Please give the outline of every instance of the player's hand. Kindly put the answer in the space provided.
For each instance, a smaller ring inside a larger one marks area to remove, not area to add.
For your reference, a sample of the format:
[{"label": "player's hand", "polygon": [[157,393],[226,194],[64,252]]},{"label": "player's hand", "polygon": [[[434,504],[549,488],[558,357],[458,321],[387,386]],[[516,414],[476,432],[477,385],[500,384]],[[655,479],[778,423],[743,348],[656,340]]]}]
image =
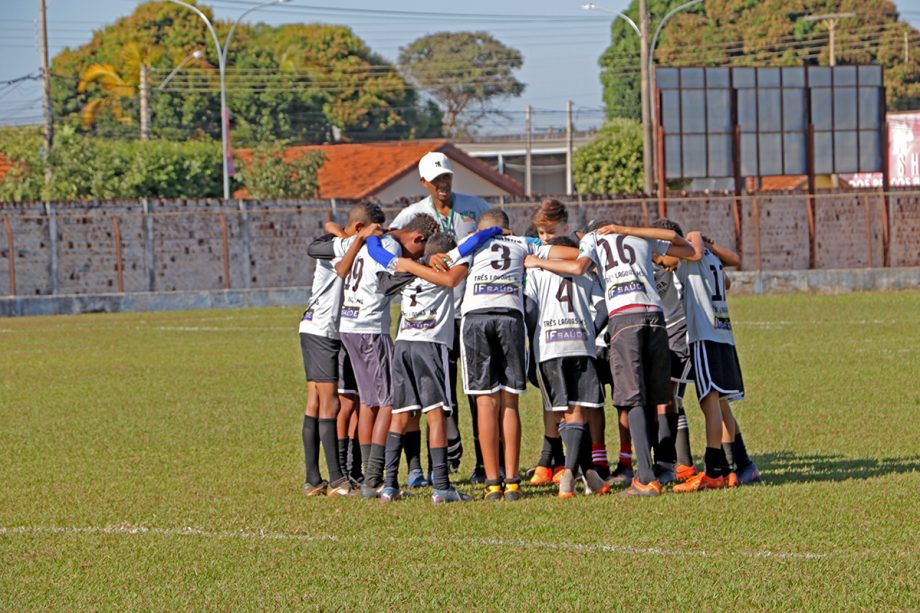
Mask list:
[{"label": "player's hand", "polygon": [[525,257],[524,263],[524,267],[529,269],[534,268],[539,268],[542,261],[542,259],[534,255],[529,255]]},{"label": "player's hand", "polygon": [[445,272],[449,270],[451,265],[451,260],[446,253],[438,253],[429,257],[429,266],[440,272]]},{"label": "player's hand", "polygon": [[362,240],[365,240],[374,234],[379,236],[382,232],[379,224],[373,223],[365,226],[359,231],[357,236]]},{"label": "player's hand", "polygon": [[710,246],[715,244],[715,241],[709,237],[701,234],[701,237],[703,241],[706,245]]},{"label": "player's hand", "polygon": [[597,233],[600,235],[617,234],[624,234],[624,227],[616,224],[608,224],[597,229]]},{"label": "player's hand", "polygon": [[345,238],[345,234],[341,226],[331,220],[331,215],[327,214],[329,217],[324,225],[324,230],[327,234],[331,234],[339,238]]}]

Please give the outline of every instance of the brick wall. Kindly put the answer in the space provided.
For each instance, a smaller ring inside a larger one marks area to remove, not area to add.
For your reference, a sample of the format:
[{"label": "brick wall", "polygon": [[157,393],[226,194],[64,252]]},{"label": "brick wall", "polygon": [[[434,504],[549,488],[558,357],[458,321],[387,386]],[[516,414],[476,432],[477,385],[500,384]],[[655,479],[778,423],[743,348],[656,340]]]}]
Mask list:
[{"label": "brick wall", "polygon": [[[117,292],[117,261],[113,218],[120,224],[124,290],[130,292],[225,288],[223,220],[226,226],[230,288],[238,289],[310,285],[314,264],[306,254],[307,244],[321,232],[329,201],[282,201],[246,202],[243,210],[238,201],[198,200],[55,203],[47,207],[40,203],[0,203],[0,217],[6,217],[13,231],[17,295],[58,294],[83,294]],[[779,193],[744,197],[741,202],[742,256],[746,270],[795,270],[809,267],[807,203],[801,194]],[[816,198],[816,267],[825,268],[880,266],[882,261],[882,197],[858,192],[827,192]],[[724,245],[735,246],[735,225],[730,197],[697,195],[669,199],[668,215],[687,229],[700,229]],[[891,263],[895,266],[920,266],[920,192],[895,192],[890,199]],[[622,200],[569,202],[570,225],[574,231],[592,220],[609,220],[638,226],[657,219],[657,201]],[[515,232],[522,233],[529,227],[534,203],[505,204]],[[9,274],[10,255],[5,232],[0,231],[0,295],[10,295]],[[338,204],[336,217],[342,222],[348,204]],[[387,208],[387,219],[392,219],[398,209]]]}]

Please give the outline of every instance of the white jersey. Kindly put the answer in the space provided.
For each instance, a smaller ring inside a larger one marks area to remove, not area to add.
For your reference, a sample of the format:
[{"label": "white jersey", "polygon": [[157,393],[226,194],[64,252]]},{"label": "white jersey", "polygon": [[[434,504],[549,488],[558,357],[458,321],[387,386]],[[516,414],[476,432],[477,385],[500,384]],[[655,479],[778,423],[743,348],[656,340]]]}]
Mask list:
[{"label": "white jersey", "polygon": [[334,266],[344,255],[355,239],[354,237],[347,238],[334,238],[332,242],[336,258],[332,260],[316,259],[310,297],[300,323],[299,332],[306,333],[333,339],[339,339],[339,317],[342,300],[343,279],[336,273]]},{"label": "white jersey", "polygon": [[599,235],[594,231],[583,237],[580,244],[579,257],[589,257],[597,266],[598,274],[603,277],[608,314],[612,316],[624,308],[638,305],[662,308],[662,304],[655,285],[652,260],[652,253],[664,254],[670,245],[667,241],[651,240],[632,236],[615,234]]},{"label": "white jersey", "polygon": [[734,345],[732,326],[729,314],[725,288],[725,277],[721,260],[708,249],[704,249],[703,259],[696,261],[681,261],[677,274],[683,289],[683,297],[687,326],[687,337],[689,342],[707,340]]},{"label": "white jersey", "polygon": [[539,316],[536,328],[533,332],[533,346],[537,362],[571,356],[595,356],[595,335],[592,305],[603,300],[603,291],[594,275],[572,276],[562,276],[540,269],[531,269],[526,273],[525,296],[539,305]]},{"label": "white jersey", "polygon": [[[401,229],[415,217],[422,214],[429,215],[438,221],[441,231],[452,235],[458,243],[469,235],[476,231],[480,215],[490,208],[489,204],[477,197],[465,194],[452,193],[452,210],[449,216],[443,216],[435,208],[430,196],[401,210],[390,224],[390,228]],[[459,284],[453,291],[456,317],[460,317],[462,300],[464,295],[465,281]]]},{"label": "white jersey", "polygon": [[[417,278],[401,289],[401,314],[396,340],[432,342],[443,344],[449,348],[453,346],[455,313],[452,289],[435,284],[421,278]],[[465,264],[469,262],[464,257],[456,264]]]},{"label": "white jersey", "polygon": [[[367,245],[364,245],[355,259],[350,272],[345,279],[340,322],[340,332],[351,333],[389,334],[391,320],[389,304],[392,298],[379,291],[377,273],[387,271],[370,256]],[[381,237],[382,248],[397,256],[401,256],[402,250],[398,240],[386,234]]]},{"label": "white jersey", "polygon": [[492,238],[470,256],[470,266],[462,306],[462,315],[477,311],[500,309],[517,310],[523,314],[523,285],[525,273],[524,260],[528,254],[546,257],[551,247],[535,245],[522,237],[501,234]]}]

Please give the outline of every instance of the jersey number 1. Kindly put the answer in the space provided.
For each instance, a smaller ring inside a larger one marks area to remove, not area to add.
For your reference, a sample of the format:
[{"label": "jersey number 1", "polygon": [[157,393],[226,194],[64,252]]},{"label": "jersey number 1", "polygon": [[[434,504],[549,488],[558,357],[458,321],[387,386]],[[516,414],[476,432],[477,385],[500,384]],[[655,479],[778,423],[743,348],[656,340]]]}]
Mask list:
[{"label": "jersey number 1", "polygon": [[720,264],[717,269],[716,266],[710,265],[709,267],[713,274],[715,287],[715,293],[712,294],[712,301],[722,301],[724,298],[724,291],[721,283],[723,267]]},{"label": "jersey number 1", "polygon": [[606,254],[606,260],[605,271],[615,267],[620,263],[627,264],[633,264],[636,260],[636,256],[635,251],[632,246],[624,243],[626,235],[617,235],[616,242],[617,251],[620,259],[618,263],[608,240],[601,240],[600,242],[604,249]]}]

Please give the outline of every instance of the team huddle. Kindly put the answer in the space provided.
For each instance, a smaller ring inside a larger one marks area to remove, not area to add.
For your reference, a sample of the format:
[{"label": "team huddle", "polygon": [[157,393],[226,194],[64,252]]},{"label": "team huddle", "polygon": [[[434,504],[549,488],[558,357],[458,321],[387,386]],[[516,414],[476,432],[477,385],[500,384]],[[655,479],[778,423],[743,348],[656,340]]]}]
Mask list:
[{"label": "team huddle", "polygon": [[[743,399],[744,390],[726,299],[728,281],[722,267],[739,265],[738,256],[695,231],[685,235],[676,223],[662,218],[650,227],[636,228],[600,221],[571,236],[563,203],[545,200],[532,218],[532,236],[513,236],[507,215],[477,198],[453,192],[451,162],[441,153],[427,153],[419,163],[421,181],[431,196],[402,210],[384,231],[385,216],[378,205],[362,202],[351,207],[345,228],[331,222],[307,250],[316,263],[311,295],[299,329],[309,395],[302,429],[306,471],[305,495],[356,495],[391,502],[409,493],[400,486],[399,469],[404,453],[408,462],[407,486],[431,486],[434,504],[473,499],[450,484],[463,454],[456,396],[458,372],[471,409],[476,466],[470,482],[485,484],[484,500],[519,500],[523,478],[533,485],[557,483],[559,498],[575,497],[580,482],[586,495],[606,494],[619,485],[624,496],[658,496],[669,483],[675,493],[721,488],[759,481],[760,473],[748,455],[729,401]],[[519,399],[529,382],[540,388],[544,411],[544,444],[536,466],[521,476]],[[682,399],[687,382],[693,382],[705,417],[706,447],[702,472],[694,467]],[[615,467],[607,460],[604,407],[607,388],[618,415],[620,450]],[[399,300],[400,312],[395,343],[391,336],[390,301]],[[421,416],[426,422],[428,472],[422,469]],[[318,462],[322,446],[329,480],[321,478]]]}]

